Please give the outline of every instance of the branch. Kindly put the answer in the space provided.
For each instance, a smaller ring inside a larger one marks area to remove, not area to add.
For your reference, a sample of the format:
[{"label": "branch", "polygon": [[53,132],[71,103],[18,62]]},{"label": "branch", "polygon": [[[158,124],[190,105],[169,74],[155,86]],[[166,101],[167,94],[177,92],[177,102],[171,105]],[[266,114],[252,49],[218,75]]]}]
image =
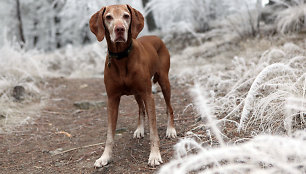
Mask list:
[{"label": "branch", "polygon": [[62,154],[77,150],[82,149],[83,149],[96,146],[105,144],[103,143],[96,143],[98,144],[93,144],[80,147],[69,149],[59,153],[52,155],[53,156],[58,155],[62,155]]}]

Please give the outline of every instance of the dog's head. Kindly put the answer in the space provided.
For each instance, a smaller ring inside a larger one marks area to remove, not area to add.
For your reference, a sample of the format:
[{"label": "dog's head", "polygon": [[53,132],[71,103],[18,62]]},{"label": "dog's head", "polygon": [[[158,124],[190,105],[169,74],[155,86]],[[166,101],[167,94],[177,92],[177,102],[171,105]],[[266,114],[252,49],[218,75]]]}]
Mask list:
[{"label": "dog's head", "polygon": [[109,35],[111,42],[127,42],[129,36],[136,39],[138,35],[144,27],[144,20],[143,16],[140,12],[128,5],[113,5],[111,6],[103,7],[91,17],[90,22],[89,21],[91,31],[96,35],[98,41],[102,41],[105,35]]}]

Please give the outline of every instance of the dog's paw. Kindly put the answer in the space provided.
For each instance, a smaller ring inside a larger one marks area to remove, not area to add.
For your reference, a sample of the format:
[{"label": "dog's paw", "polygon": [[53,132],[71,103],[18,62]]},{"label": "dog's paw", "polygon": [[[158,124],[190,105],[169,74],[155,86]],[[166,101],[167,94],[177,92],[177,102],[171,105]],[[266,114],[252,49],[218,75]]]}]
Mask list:
[{"label": "dog's paw", "polygon": [[155,167],[153,166],[157,166],[163,163],[162,159],[161,158],[160,152],[159,151],[155,152],[151,151],[148,162],[149,165]]},{"label": "dog's paw", "polygon": [[105,166],[109,163],[111,159],[110,155],[105,155],[103,154],[100,158],[95,161],[94,166],[94,167],[99,168]]},{"label": "dog's paw", "polygon": [[135,131],[133,137],[134,138],[143,138],[144,136],[144,128],[142,127],[138,127]]},{"label": "dog's paw", "polygon": [[176,138],[177,136],[177,135],[176,131],[174,127],[167,127],[166,133],[166,137],[169,138]]}]

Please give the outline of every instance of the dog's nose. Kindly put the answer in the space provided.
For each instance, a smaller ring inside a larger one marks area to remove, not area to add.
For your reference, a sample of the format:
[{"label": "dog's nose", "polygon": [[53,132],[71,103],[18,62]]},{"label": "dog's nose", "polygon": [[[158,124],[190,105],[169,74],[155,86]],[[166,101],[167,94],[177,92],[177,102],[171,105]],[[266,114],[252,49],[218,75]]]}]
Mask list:
[{"label": "dog's nose", "polygon": [[116,33],[121,33],[125,32],[125,28],[122,26],[116,26],[115,29]]}]

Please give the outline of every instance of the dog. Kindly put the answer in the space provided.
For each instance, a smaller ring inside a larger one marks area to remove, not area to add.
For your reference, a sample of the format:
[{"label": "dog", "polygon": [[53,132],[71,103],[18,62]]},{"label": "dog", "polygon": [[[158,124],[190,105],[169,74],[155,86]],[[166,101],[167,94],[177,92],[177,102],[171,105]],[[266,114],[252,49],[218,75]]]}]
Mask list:
[{"label": "dog", "polygon": [[99,42],[106,38],[108,49],[108,53],[106,57],[104,75],[104,79],[108,100],[107,104],[108,124],[107,138],[104,151],[101,157],[94,164],[95,167],[102,167],[108,164],[112,157],[112,153],[114,142],[114,137],[118,115],[118,109],[121,96],[126,95],[134,95],[139,107],[138,127],[134,133],[134,138],[140,138],[144,137],[144,118],[146,112],[149,120],[150,138],[150,152],[148,164],[152,166],[156,166],[163,163],[160,153],[159,146],[159,138],[156,123],[156,116],[154,98],[152,92],[152,78],[154,83],[158,82],[161,87],[162,91],[167,107],[168,123],[166,133],[166,138],[173,138],[177,137],[174,125],[174,115],[170,100],[171,94],[170,83],[168,77],[170,66],[170,55],[168,50],[162,40],[156,36],[146,36],[136,39],[138,35],[142,30],[144,26],[144,17],[140,12],[128,5],[112,5],[103,7],[91,17],[89,24],[91,30],[95,35]]}]

